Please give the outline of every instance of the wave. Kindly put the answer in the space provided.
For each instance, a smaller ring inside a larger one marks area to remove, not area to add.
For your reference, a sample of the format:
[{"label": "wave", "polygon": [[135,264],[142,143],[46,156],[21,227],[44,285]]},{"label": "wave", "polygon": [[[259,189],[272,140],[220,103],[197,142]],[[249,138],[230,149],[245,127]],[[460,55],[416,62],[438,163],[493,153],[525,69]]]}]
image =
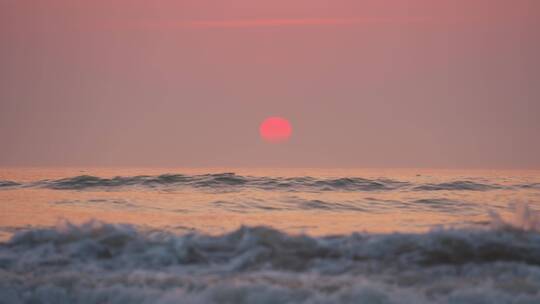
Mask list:
[{"label": "wave", "polygon": [[525,189],[540,189],[540,183],[529,183],[527,184],[523,184],[517,185],[517,187]]},{"label": "wave", "polygon": [[[486,207],[465,201],[437,198],[427,198],[409,201],[389,200],[370,198],[364,198],[344,200],[327,200],[307,198],[300,196],[286,196],[269,200],[259,199],[255,197],[246,197],[235,199],[229,199],[211,200],[207,202],[207,206],[235,213],[248,213],[262,211],[308,211],[351,212],[377,213],[392,212],[399,210],[410,212],[430,212],[469,215],[476,215],[484,213]],[[189,208],[183,209],[173,208],[164,208],[119,198],[103,199],[68,199],[53,201],[49,204],[60,205],[68,205],[91,208],[96,207],[108,209],[141,210],[159,210],[169,212],[192,212]]]},{"label": "wave", "polygon": [[538,217],[525,208],[521,213],[519,226],[496,217],[491,229],[441,229],[419,234],[379,234],[355,233],[350,235],[315,237],[304,235],[292,235],[267,227],[242,227],[235,231],[215,236],[193,232],[181,235],[122,224],[110,224],[97,221],[76,225],[64,222],[53,228],[34,229],[16,233],[8,242],[0,245],[0,298],[11,303],[280,303],[512,303],[517,297],[525,303],[536,303],[540,298],[540,238]]},{"label": "wave", "polygon": [[[0,245],[2,256],[1,266],[5,269],[30,269],[34,267],[104,259],[115,260],[114,267],[124,267],[134,265],[141,267],[161,267],[173,265],[202,265],[206,266],[227,265],[227,269],[238,271],[268,268],[293,271],[318,270],[321,260],[330,260],[348,264],[356,262],[380,262],[381,267],[395,266],[401,268],[412,268],[424,265],[460,265],[469,263],[514,262],[531,265],[540,265],[540,235],[534,230],[529,231],[506,222],[495,229],[438,229],[422,234],[403,233],[383,234],[356,233],[346,236],[336,236],[315,238],[305,235],[290,235],[268,227],[242,227],[235,231],[218,236],[193,233],[185,235],[177,235],[160,231],[145,230],[128,224],[110,224],[98,221],[92,221],[79,225],[64,222],[54,228],[43,228],[18,232],[6,243]],[[539,223],[523,225],[535,229],[540,228]],[[42,245],[55,245],[44,252]],[[352,269],[342,269],[346,273]]]},{"label": "wave", "polygon": [[497,189],[501,189],[502,187],[498,185],[494,184],[486,184],[478,183],[470,181],[455,181],[451,182],[447,182],[435,184],[430,183],[418,186],[413,189],[420,191],[439,191],[443,190],[454,191],[458,190],[479,191],[484,191]]},{"label": "wave", "polygon": [[[84,175],[53,180],[45,180],[23,184],[10,181],[0,181],[0,187],[22,186],[27,187],[39,187],[58,190],[74,190],[113,189],[123,187],[144,187],[148,188],[165,187],[186,187],[230,191],[246,188],[253,188],[263,190],[299,191],[313,191],[317,192],[328,191],[390,191],[397,190],[420,191],[487,191],[505,188],[500,185],[479,183],[467,180],[462,180],[440,183],[414,184],[414,183],[383,178],[377,179],[372,179],[356,177],[328,178],[317,178],[308,176],[300,177],[268,177],[244,176],[233,173],[220,173],[218,174],[186,175],[182,174],[166,174],[154,176],[147,175],[106,178],[88,175]],[[521,184],[514,187],[538,189],[538,184]]]},{"label": "wave", "polygon": [[478,205],[470,203],[463,201],[446,199],[442,198],[430,198],[426,199],[421,199],[413,201],[412,204],[409,204],[409,207],[415,209],[421,208],[428,209],[439,212],[445,212],[454,213],[458,212],[462,214],[465,213],[470,213],[481,212]]},{"label": "wave", "polygon": [[261,210],[265,211],[269,210],[276,211],[285,211],[298,210],[302,211],[311,210],[340,211],[368,211],[367,209],[359,206],[353,202],[329,202],[321,200],[315,200],[305,199],[297,197],[289,198],[282,201],[275,201],[270,204],[264,201],[250,200],[245,200],[237,202],[220,200],[209,203],[212,205],[231,212],[243,213],[255,210]]},{"label": "wave", "polygon": [[408,183],[386,179],[374,180],[353,177],[349,178],[324,179],[309,177],[293,177],[289,178],[277,177],[264,177],[242,176],[231,173],[221,173],[219,174],[187,175],[177,174],[167,174],[156,176],[140,176],[107,178],[85,175],[55,180],[45,180],[32,184],[34,186],[60,190],[81,190],[97,188],[111,188],[131,186],[160,187],[158,186],[186,186],[198,188],[212,188],[216,189],[232,187],[248,187],[266,190],[301,190],[332,191],[336,190],[353,191],[365,191],[390,190],[399,188],[408,185]]},{"label": "wave", "polygon": [[21,185],[19,183],[7,180],[0,180],[0,188],[9,187],[13,187]]}]

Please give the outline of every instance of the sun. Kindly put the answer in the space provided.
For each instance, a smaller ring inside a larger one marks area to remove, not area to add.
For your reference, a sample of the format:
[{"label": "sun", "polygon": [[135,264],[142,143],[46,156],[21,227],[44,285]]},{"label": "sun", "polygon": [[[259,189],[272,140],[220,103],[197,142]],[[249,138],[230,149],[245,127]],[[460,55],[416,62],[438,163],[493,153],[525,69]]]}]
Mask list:
[{"label": "sun", "polygon": [[287,119],[280,117],[268,117],[260,124],[259,131],[261,138],[268,142],[273,143],[279,143],[287,141],[291,137],[292,133],[292,127],[290,123]]}]

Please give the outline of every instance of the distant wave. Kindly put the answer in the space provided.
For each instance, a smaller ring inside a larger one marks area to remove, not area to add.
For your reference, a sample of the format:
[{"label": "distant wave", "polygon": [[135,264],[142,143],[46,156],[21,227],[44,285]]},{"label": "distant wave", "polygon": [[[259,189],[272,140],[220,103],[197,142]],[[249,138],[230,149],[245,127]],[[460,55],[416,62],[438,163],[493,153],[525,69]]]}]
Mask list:
[{"label": "distant wave", "polygon": [[198,188],[208,188],[247,187],[270,190],[298,190],[331,191],[337,190],[352,191],[365,191],[388,190],[396,189],[408,185],[408,183],[385,179],[376,180],[354,177],[348,178],[325,179],[310,177],[293,177],[289,178],[279,177],[263,177],[243,176],[232,173],[221,173],[219,174],[187,175],[179,174],[167,174],[156,176],[140,176],[107,178],[85,175],[54,180],[44,180],[33,184],[33,186],[62,190],[82,190],[96,188],[110,188],[132,186],[159,187],[162,186],[188,186]]},{"label": "distant wave", "polygon": [[[35,229],[17,233],[9,242],[0,245],[0,298],[8,303],[204,303],[366,303],[511,303],[518,297],[525,303],[537,303],[540,298],[540,234],[501,222],[495,229],[477,229],[437,230],[422,234],[355,234],[343,236],[313,237],[305,235],[291,235],[266,227],[244,227],[224,235],[212,236],[194,232],[182,235],[142,229],[133,226],[92,221],[81,225],[65,223],[51,229]],[[540,228],[536,224],[525,226]]]},{"label": "distant wave", "polygon": [[436,191],[445,190],[454,191],[458,190],[479,191],[484,191],[503,188],[501,186],[492,184],[486,184],[478,183],[470,181],[454,181],[452,182],[447,182],[435,184],[426,184],[415,187],[414,189],[418,191]]},{"label": "distant wave", "polygon": [[301,200],[298,204],[298,208],[301,210],[320,209],[324,210],[341,211],[366,211],[366,209],[357,206],[352,203],[340,202],[328,202],[320,200]]},{"label": "distant wave", "polygon": [[424,208],[431,209],[438,212],[444,212],[455,213],[457,212],[462,213],[466,212],[469,213],[474,212],[476,213],[483,212],[483,209],[478,210],[480,206],[476,204],[471,204],[463,201],[438,198],[434,198],[432,199],[421,199],[413,201],[410,207],[416,209],[424,207]]},{"label": "distant wave", "polygon": [[[345,200],[333,199],[322,200],[303,197],[299,196],[287,196],[266,200],[249,197],[231,199],[209,200],[205,206],[235,213],[249,213],[261,211],[310,211],[349,212],[379,213],[392,212],[399,210],[410,212],[430,212],[468,215],[485,213],[485,206],[465,201],[440,198],[427,198],[409,201],[389,200],[370,198],[362,198]],[[67,199],[49,202],[55,205],[67,205],[91,208],[96,207],[108,209],[141,210],[160,210],[166,212],[188,212],[196,210],[190,208],[180,209],[174,205],[170,207],[157,207],[151,204],[138,203],[119,198],[103,199],[91,199],[86,200],[74,199]]]},{"label": "distant wave", "polygon": [[242,213],[249,212],[255,210],[289,211],[294,210],[303,210],[301,211],[312,210],[339,211],[366,211],[368,210],[356,205],[354,202],[328,202],[321,200],[312,200],[295,197],[293,198],[284,199],[281,201],[274,201],[270,204],[265,201],[248,200],[233,202],[235,201],[228,201],[220,200],[212,202],[211,205],[215,206],[228,211]]},{"label": "distant wave", "polygon": [[[327,178],[319,178],[307,176],[301,177],[270,177],[244,176],[233,173],[220,173],[218,174],[186,175],[182,174],[166,174],[154,176],[147,175],[106,178],[84,175],[53,180],[45,180],[23,184],[10,181],[0,181],[0,187],[22,186],[27,187],[40,187],[59,190],[73,190],[108,189],[131,186],[152,188],[161,187],[181,187],[206,188],[218,190],[253,188],[264,190],[303,191],[385,191],[400,190],[423,191],[486,191],[506,188],[500,185],[480,183],[467,180],[461,180],[448,182],[419,184],[383,178],[379,179],[372,179],[357,177]],[[530,188],[535,189],[540,188],[539,184],[520,184],[514,186],[520,188]]]},{"label": "distant wave", "polygon": [[519,187],[525,189],[540,189],[540,183],[530,183],[528,184],[524,184],[516,185]]},{"label": "distant wave", "polygon": [[20,185],[19,183],[11,181],[4,180],[0,180],[0,188],[7,187],[12,187]]}]

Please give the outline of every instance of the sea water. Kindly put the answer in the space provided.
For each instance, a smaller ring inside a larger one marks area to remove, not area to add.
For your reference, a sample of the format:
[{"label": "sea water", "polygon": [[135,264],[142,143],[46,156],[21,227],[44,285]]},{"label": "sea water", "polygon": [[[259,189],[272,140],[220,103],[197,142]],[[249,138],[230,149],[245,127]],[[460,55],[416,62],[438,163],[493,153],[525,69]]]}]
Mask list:
[{"label": "sea water", "polygon": [[540,303],[540,220],[536,211],[540,209],[540,171],[483,171],[388,169],[374,170],[330,169],[187,169],[7,168],[0,171],[0,303]]}]

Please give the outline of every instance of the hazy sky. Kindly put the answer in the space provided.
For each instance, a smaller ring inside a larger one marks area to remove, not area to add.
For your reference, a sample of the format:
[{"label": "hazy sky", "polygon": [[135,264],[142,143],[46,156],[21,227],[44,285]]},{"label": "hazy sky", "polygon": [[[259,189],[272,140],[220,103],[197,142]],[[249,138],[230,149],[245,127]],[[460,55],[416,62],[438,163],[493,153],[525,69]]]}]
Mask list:
[{"label": "hazy sky", "polygon": [[[500,168],[540,168],[540,1],[536,0],[366,0],[222,0],[132,1],[105,0],[0,0],[0,165],[167,166],[419,167]],[[289,118],[294,128],[293,138],[285,144],[270,144],[259,139],[258,124],[268,116]]]}]

